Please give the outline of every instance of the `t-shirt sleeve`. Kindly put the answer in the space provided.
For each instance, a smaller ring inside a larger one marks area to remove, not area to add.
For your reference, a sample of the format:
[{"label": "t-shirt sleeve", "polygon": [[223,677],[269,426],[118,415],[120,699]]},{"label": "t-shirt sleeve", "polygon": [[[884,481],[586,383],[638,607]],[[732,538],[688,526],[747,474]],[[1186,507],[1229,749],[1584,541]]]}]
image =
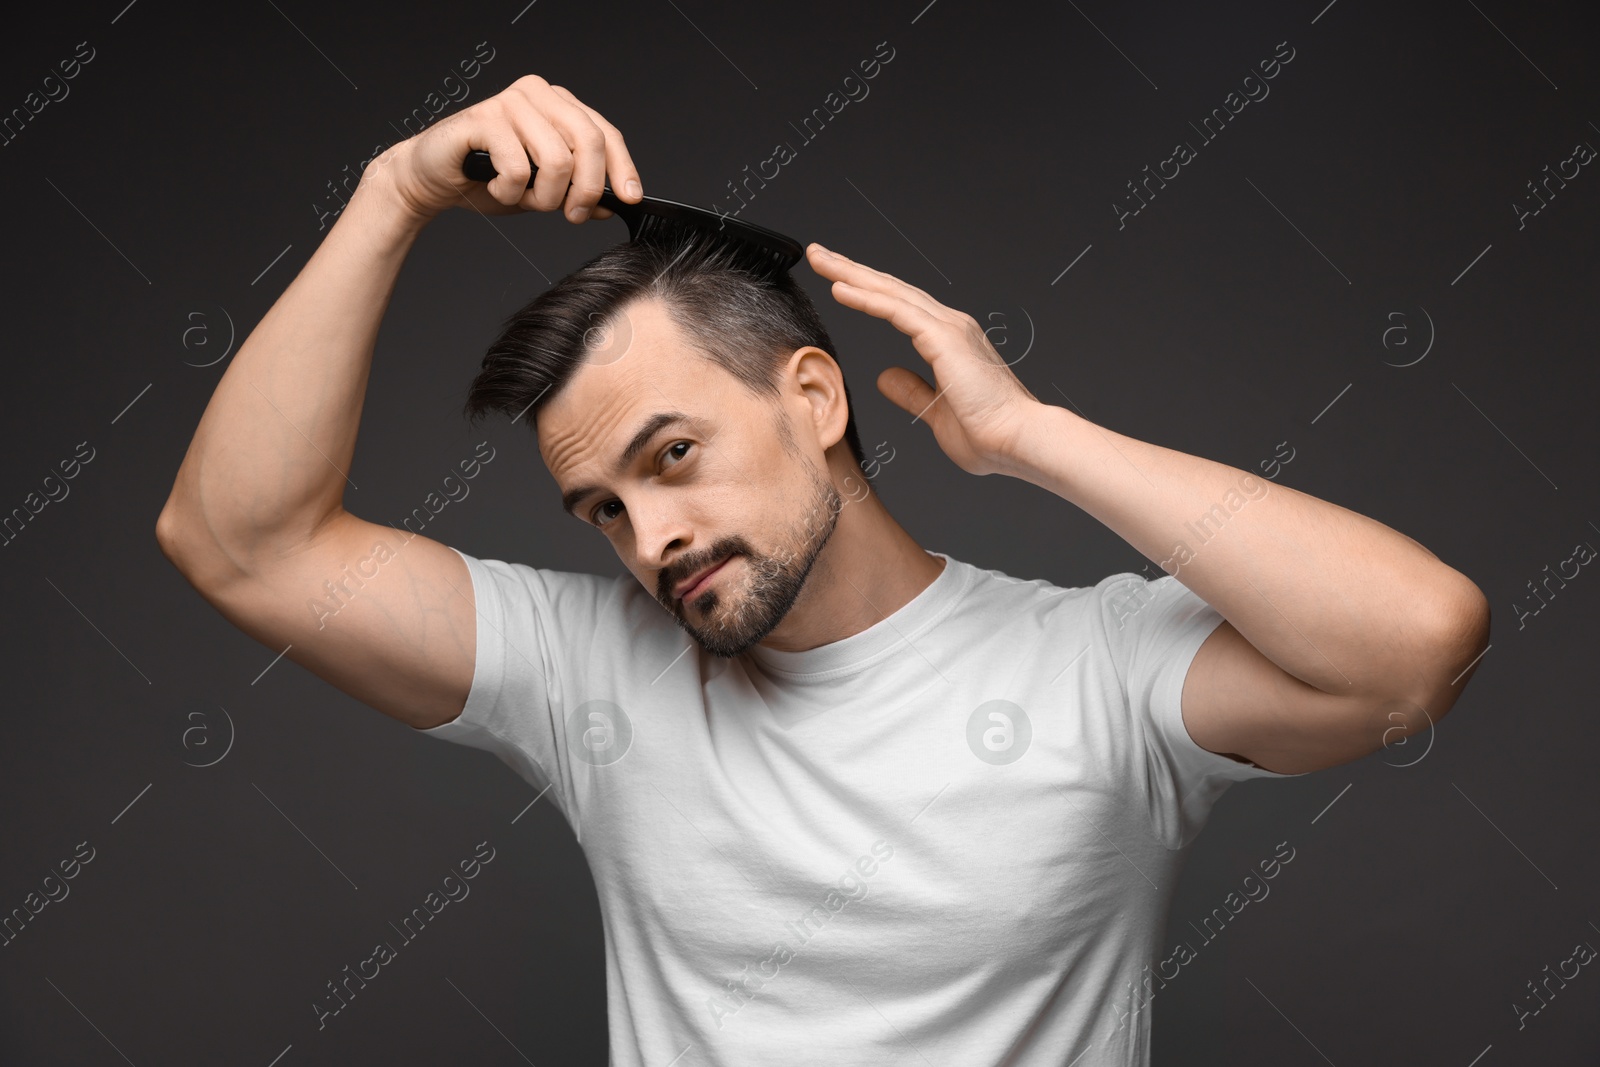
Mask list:
[{"label": "t-shirt sleeve", "polygon": [[464,707],[457,718],[419,733],[492,752],[558,808],[577,831],[562,694],[570,691],[570,664],[596,631],[615,588],[615,579],[474,557],[455,549],[465,562],[471,578],[477,618],[474,674]]},{"label": "t-shirt sleeve", "polygon": [[1135,740],[1143,749],[1146,793],[1156,834],[1167,848],[1185,848],[1199,833],[1216,801],[1234,782],[1252,778],[1286,778],[1300,776],[1279,773],[1205,749],[1190,736],[1181,716],[1181,697],[1185,676],[1199,648],[1224,618],[1216,609],[1170,574],[1152,580],[1130,572],[1108,576],[1096,585],[1100,629],[1123,690]]}]

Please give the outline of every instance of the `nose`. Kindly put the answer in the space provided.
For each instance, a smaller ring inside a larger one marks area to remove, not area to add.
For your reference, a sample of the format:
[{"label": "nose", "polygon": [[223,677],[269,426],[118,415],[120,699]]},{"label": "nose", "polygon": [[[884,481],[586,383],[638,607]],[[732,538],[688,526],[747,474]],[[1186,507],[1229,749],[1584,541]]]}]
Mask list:
[{"label": "nose", "polygon": [[694,547],[693,527],[684,514],[682,508],[661,494],[645,493],[626,504],[634,543],[633,549],[638,568],[643,571],[658,571],[669,565],[672,560]]}]

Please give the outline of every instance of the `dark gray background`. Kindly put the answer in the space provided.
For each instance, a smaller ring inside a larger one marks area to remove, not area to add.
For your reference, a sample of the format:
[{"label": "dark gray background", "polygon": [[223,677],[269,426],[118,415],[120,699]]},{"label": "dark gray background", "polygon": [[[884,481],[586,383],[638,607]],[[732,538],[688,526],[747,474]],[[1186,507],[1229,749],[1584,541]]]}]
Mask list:
[{"label": "dark gray background", "polygon": [[[531,72],[568,87],[623,128],[650,194],[710,205],[783,139],[799,151],[743,217],[836,248],[1006,329],[1017,373],[1037,395],[1120,432],[1253,471],[1285,440],[1296,451],[1278,481],[1389,523],[1477,581],[1494,607],[1493,641],[1463,698],[1434,735],[1289,782],[1246,782],[1227,793],[1192,852],[1172,909],[1170,944],[1285,840],[1296,858],[1152,1003],[1157,1064],[1594,1064],[1600,1045],[1600,973],[1588,967],[1519,1032],[1511,1004],[1581,941],[1600,945],[1593,673],[1600,578],[1585,570],[1519,630],[1515,605],[1541,570],[1600,540],[1594,489],[1597,169],[1590,165],[1520,230],[1512,205],[1581,141],[1600,146],[1593,29],[1580,3],[1062,4],[763,5],[702,0],[421,5],[272,3],[203,8],[117,0],[6,19],[0,112],[9,112],[85,39],[97,55],[0,155],[7,216],[2,513],[87,440],[96,457],[0,554],[7,656],[0,913],[16,908],[84,840],[96,856],[0,955],[0,1061],[7,1063],[604,1063],[602,928],[586,863],[562,817],[491,755],[417,736],[242,635],[206,604],[159,554],[152,529],[194,427],[222,370],[231,318],[234,350],[316,248],[326,183],[398,138],[395,125],[485,40],[495,49],[466,105]],[[559,515],[554,486],[521,425],[471,431],[457,413],[467,384],[503,316],[625,232],[618,219],[576,227],[551,214],[495,219],[452,210],[416,242],[379,338],[347,506],[368,520],[397,522],[486,437],[499,455],[426,532],[473,555],[621,574],[608,543]],[[1074,506],[1015,479],[967,477],[872,386],[885,365],[925,366],[893,327],[838,305],[802,264],[841,351],[865,446],[895,450],[876,482],[891,511],[926,547],[1011,574],[1075,586],[1152,564]],[[310,1003],[483,840],[497,857],[364,992],[319,1033]],[[810,145],[790,130],[883,40],[897,55]],[[1190,130],[1284,40],[1297,54],[1212,144]],[[1183,138],[1199,156],[1120,231],[1111,204]]]}]

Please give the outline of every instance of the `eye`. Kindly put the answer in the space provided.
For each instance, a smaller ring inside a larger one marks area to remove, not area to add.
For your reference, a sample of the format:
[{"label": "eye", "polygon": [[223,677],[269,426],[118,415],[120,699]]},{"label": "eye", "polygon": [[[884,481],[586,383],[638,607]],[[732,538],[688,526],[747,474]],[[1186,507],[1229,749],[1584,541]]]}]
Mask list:
[{"label": "eye", "polygon": [[[621,507],[621,502],[612,498],[597,506],[591,515],[592,524],[603,529],[615,515],[607,517],[602,517],[608,508],[614,506]],[[662,453],[663,457],[673,454],[678,449],[682,448],[686,449],[694,447],[692,441],[677,441],[667,447]],[[678,458],[680,462],[686,457],[679,453]],[[677,466],[676,462],[667,466]]]}]

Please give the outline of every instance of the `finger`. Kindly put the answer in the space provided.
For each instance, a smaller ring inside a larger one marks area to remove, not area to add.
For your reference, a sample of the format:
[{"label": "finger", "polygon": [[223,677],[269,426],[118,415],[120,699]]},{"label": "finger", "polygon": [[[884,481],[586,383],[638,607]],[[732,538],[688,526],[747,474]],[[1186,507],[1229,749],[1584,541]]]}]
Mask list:
[{"label": "finger", "polygon": [[931,414],[928,410],[938,395],[936,390],[921,377],[908,369],[900,367],[891,367],[881,373],[877,380],[878,389],[884,396],[903,410],[918,417]]},{"label": "finger", "polygon": [[943,328],[948,328],[949,324],[926,309],[899,294],[862,288],[843,281],[834,281],[832,288],[833,297],[841,303],[886,320],[916,341],[920,335],[929,334]]},{"label": "finger", "polygon": [[550,86],[551,91],[560,101],[548,110],[547,118],[565,137],[573,156],[571,185],[566,194],[563,209],[570,221],[577,223],[588,217],[604,189],[606,165],[606,135],[562,86]]},{"label": "finger", "polygon": [[894,276],[858,263],[813,242],[807,249],[808,260],[814,270],[825,277],[844,281],[858,288],[887,293],[895,293],[934,314],[954,314],[952,310],[924,291]]},{"label": "finger", "polygon": [[882,291],[897,292],[933,313],[944,312],[954,313],[954,309],[949,308],[926,291],[888,273],[850,259],[841,253],[831,252],[837,270],[847,272],[844,279],[861,288],[878,288]]},{"label": "finger", "polygon": [[606,169],[613,193],[627,202],[637,202],[642,196],[642,183],[637,168],[632,160],[621,131],[593,108],[579,100],[563,87],[553,86],[555,90],[565,95],[588,115],[589,119],[605,134]]},{"label": "finger", "polygon": [[481,141],[481,147],[489,153],[496,176],[485,185],[486,192],[496,201],[509,207],[515,205],[522,199],[533,168],[522,138],[514,127],[491,122],[482,129],[474,132],[469,144],[480,147],[476,142]]},{"label": "finger", "polygon": [[[538,168],[533,183],[520,196],[520,205],[529,210],[552,211],[560,205],[566,194],[573,166],[573,156],[564,135],[524,98],[513,97],[508,103],[507,118]],[[524,169],[524,184],[528,172]]]}]

